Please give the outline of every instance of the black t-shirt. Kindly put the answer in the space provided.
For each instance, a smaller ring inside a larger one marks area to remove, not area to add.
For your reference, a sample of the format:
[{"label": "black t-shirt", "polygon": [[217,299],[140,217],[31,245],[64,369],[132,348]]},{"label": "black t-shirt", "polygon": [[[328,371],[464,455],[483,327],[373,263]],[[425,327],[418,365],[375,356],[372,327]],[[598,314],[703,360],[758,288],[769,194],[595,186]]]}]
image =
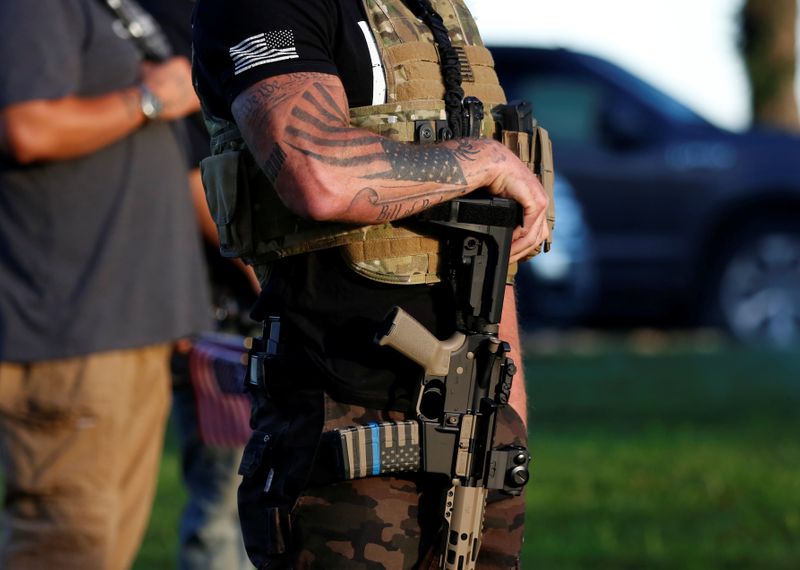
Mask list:
[{"label": "black t-shirt", "polygon": [[210,111],[220,117],[231,118],[230,104],[244,89],[265,78],[287,73],[318,72],[337,75],[341,78],[351,107],[372,104],[373,75],[366,36],[366,17],[361,0],[198,0],[195,11],[194,26],[195,68],[197,87]]},{"label": "black t-shirt", "polygon": [[[0,158],[0,361],[26,362],[83,355],[96,352],[134,348],[167,341],[209,328],[208,303],[197,231],[179,145],[169,124],[155,121],[93,153],[71,159],[23,165]],[[119,37],[119,27],[101,2],[94,0],[60,0],[56,2],[0,2],[0,108],[24,101],[98,96],[135,85],[139,77],[141,57],[132,41]]]},{"label": "black t-shirt", "polygon": [[[444,286],[391,286],[368,280],[348,268],[338,250],[333,249],[289,258],[277,263],[261,301],[283,316],[282,333],[297,361],[313,363],[313,379],[300,372],[292,385],[320,381],[338,400],[381,408],[408,409],[421,372],[418,366],[389,348],[375,346],[373,339],[384,317],[395,306],[401,306],[441,339],[454,332],[454,312],[451,296]],[[341,77],[351,108],[373,103],[373,74],[366,34],[371,34],[360,0],[198,0],[194,17],[194,62],[197,90],[212,113],[230,119],[230,105],[237,95],[260,80],[284,73],[315,72],[335,74]]]}]

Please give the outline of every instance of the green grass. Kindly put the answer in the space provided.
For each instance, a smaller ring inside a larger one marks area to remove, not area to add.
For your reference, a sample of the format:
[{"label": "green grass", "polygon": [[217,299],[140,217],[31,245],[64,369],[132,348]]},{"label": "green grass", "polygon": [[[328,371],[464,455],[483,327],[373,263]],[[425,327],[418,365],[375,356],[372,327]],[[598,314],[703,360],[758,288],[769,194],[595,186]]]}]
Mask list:
[{"label": "green grass", "polygon": [[531,445],[535,461],[534,474],[528,489],[528,513],[523,568],[800,568],[800,359],[797,355],[745,352],[725,349],[707,354],[683,350],[643,356],[627,350],[608,350],[585,356],[559,354],[530,357],[526,367],[532,411]]},{"label": "green grass", "polygon": [[800,449],[796,436],[800,422],[786,423],[792,434],[776,426],[750,426],[753,431],[743,434],[739,430],[659,425],[636,432],[605,429],[549,430],[539,435],[534,446],[538,469],[529,487],[524,568],[797,568],[800,561]]},{"label": "green grass", "polygon": [[[615,568],[731,568],[800,568],[800,355],[739,351],[724,347],[698,351],[689,346],[661,347],[656,353],[639,352],[636,347],[614,344],[582,353],[531,354],[525,364],[531,405],[531,445],[534,457],[534,475],[529,486],[524,569]],[[169,440],[153,521],[135,569],[152,570],[173,567],[177,515],[185,495],[179,482],[174,443]]]},{"label": "green grass", "polygon": [[179,450],[173,429],[168,429],[164,456],[160,469],[159,483],[149,526],[142,547],[132,570],[168,570],[176,567],[177,532],[182,508],[186,499],[186,492],[181,480]]},{"label": "green grass", "polygon": [[[531,443],[535,470],[530,484],[523,569],[784,569],[800,567],[800,354],[738,351],[724,346],[698,349],[689,345],[651,347],[642,353],[640,346],[616,343],[576,354],[564,350],[539,354],[531,349],[525,366],[531,406]],[[177,522],[185,494],[180,481],[175,440],[169,435],[156,503],[148,532],[134,570],[160,570],[174,567]]]}]

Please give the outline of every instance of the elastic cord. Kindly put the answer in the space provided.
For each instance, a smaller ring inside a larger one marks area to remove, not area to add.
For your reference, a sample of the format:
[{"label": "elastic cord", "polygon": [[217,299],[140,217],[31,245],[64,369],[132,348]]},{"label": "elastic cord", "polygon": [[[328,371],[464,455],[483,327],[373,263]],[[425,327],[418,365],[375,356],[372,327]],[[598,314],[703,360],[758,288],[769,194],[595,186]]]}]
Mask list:
[{"label": "elastic cord", "polygon": [[442,75],[445,88],[444,100],[449,125],[454,137],[461,137],[465,135],[462,118],[462,109],[461,105],[464,98],[464,92],[462,88],[462,77],[459,57],[451,42],[449,34],[441,16],[435,10],[429,0],[408,0],[409,7],[420,17],[431,30],[438,49],[441,62]]}]

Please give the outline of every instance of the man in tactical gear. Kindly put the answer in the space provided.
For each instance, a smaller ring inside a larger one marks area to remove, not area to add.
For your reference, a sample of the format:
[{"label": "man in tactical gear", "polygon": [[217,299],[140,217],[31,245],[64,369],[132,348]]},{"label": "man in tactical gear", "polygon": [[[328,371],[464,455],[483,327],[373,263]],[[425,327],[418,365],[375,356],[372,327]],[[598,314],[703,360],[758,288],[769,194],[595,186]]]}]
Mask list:
[{"label": "man in tactical gear", "polygon": [[[194,18],[194,73],[212,139],[212,156],[203,163],[203,179],[224,255],[241,257],[256,268],[264,288],[254,314],[265,323],[265,335],[252,359],[248,384],[254,396],[253,435],[241,461],[240,514],[248,554],[258,568],[426,568],[439,566],[444,484],[425,472],[403,472],[390,476],[377,469],[360,478],[334,476],[343,459],[324,444],[329,436],[355,426],[371,426],[401,446],[392,460],[403,466],[419,447],[411,421],[420,374],[418,365],[390,348],[377,346],[374,338],[386,313],[398,305],[441,340],[457,329],[457,302],[445,268],[444,236],[419,223],[418,214],[468,194],[510,199],[520,205],[521,215],[510,244],[511,265],[534,255],[549,236],[547,196],[531,168],[531,137],[504,134],[491,110],[506,102],[490,58],[463,0],[198,0]],[[524,500],[490,493],[478,566],[482,568],[518,568]],[[525,383],[518,373],[507,406],[499,407],[494,443],[525,445]],[[511,343],[511,357],[520,363],[513,288],[506,289],[499,337]],[[377,453],[390,452],[371,439]],[[553,175],[548,166],[540,173],[544,179]]]}]

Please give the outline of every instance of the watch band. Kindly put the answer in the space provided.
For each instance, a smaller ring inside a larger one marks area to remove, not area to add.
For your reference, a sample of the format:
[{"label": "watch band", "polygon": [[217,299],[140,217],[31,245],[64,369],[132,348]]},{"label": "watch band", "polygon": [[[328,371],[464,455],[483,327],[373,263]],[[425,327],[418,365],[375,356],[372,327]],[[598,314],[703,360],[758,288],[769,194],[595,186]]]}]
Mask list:
[{"label": "watch band", "polygon": [[163,103],[145,84],[139,84],[140,100],[140,107],[143,114],[149,121],[156,120],[160,117],[163,109]]}]

